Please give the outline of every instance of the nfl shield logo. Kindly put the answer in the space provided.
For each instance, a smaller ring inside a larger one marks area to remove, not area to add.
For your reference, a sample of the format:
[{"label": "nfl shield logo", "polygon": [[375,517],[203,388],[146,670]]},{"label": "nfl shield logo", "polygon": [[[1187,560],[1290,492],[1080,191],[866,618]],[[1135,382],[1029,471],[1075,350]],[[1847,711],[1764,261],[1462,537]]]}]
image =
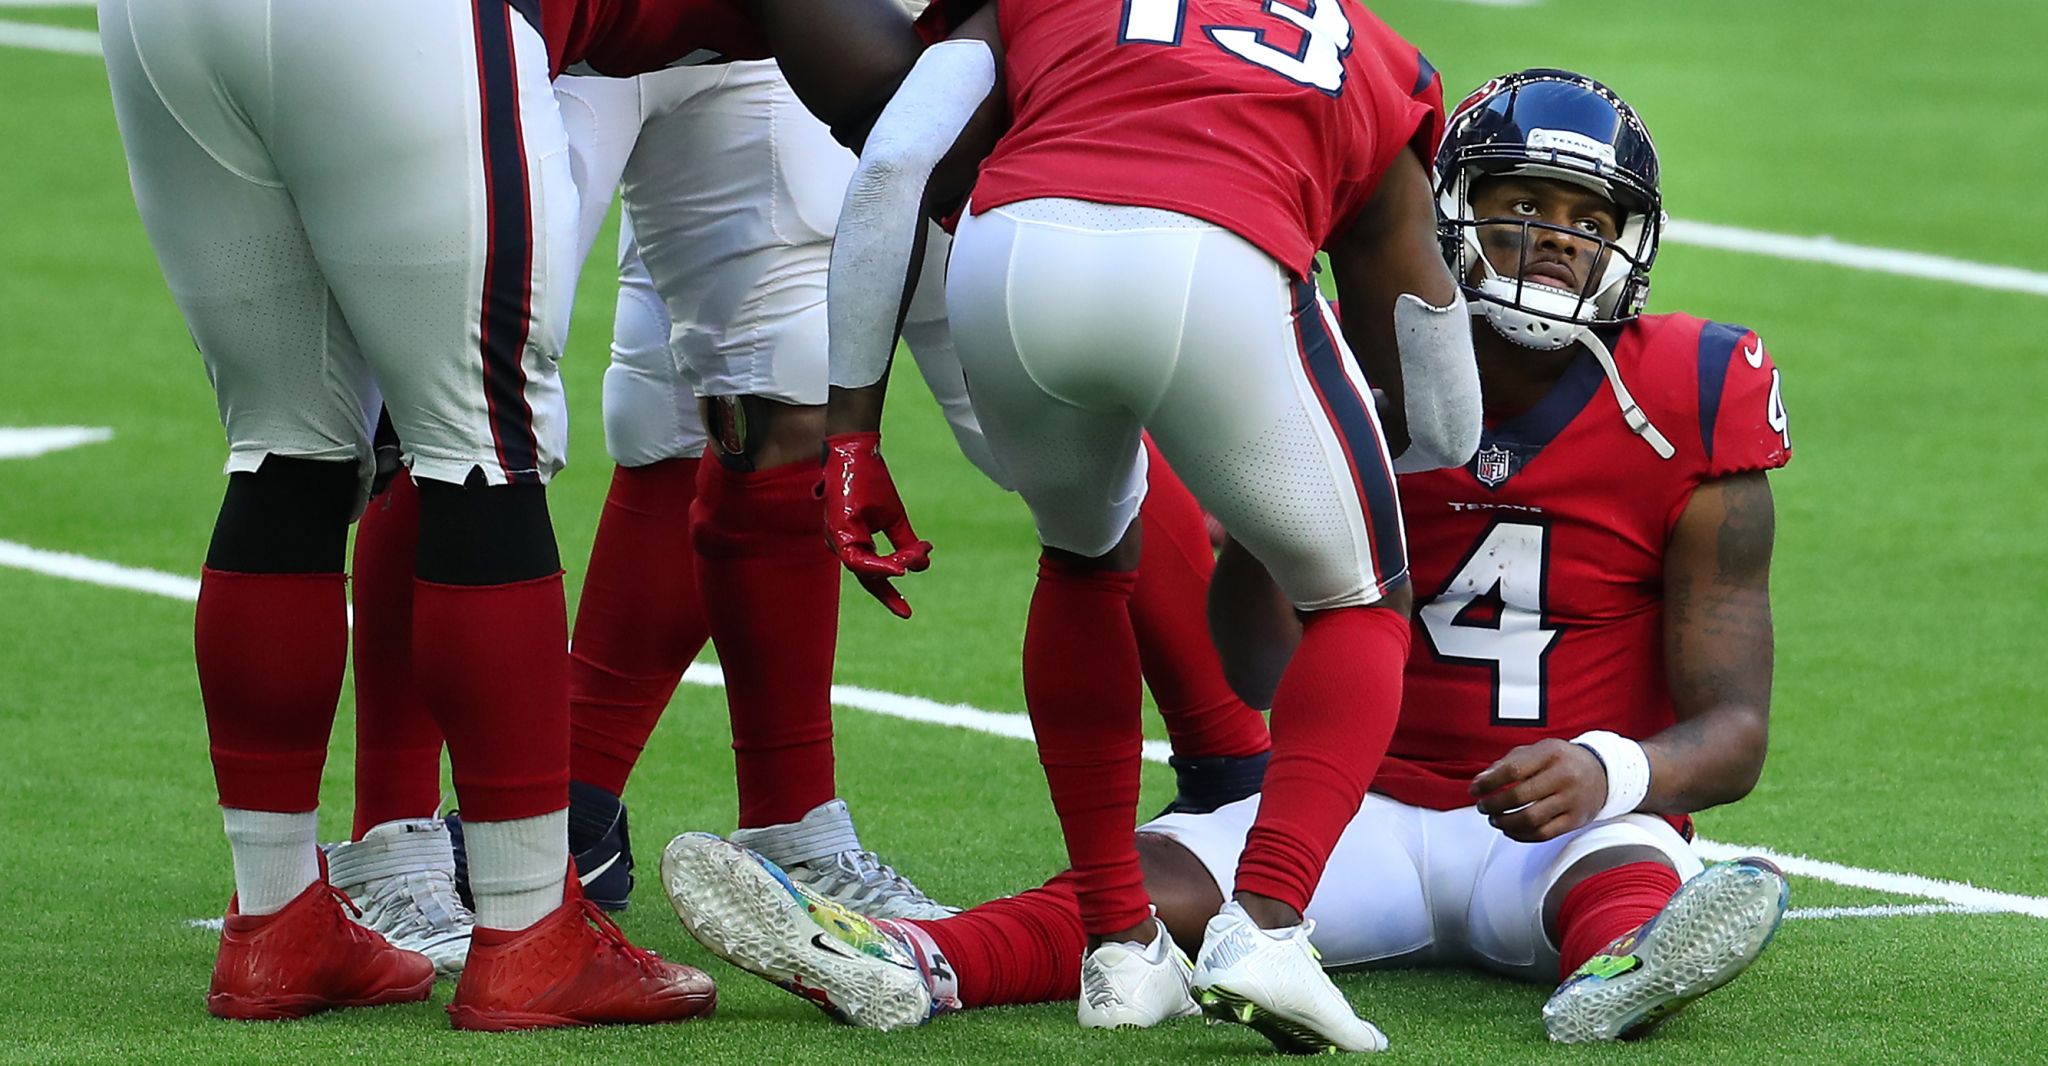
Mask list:
[{"label": "nfl shield logo", "polygon": [[1495,488],[1509,478],[1513,471],[1514,455],[1507,449],[1498,445],[1487,445],[1478,451],[1475,458],[1475,476],[1489,488]]}]

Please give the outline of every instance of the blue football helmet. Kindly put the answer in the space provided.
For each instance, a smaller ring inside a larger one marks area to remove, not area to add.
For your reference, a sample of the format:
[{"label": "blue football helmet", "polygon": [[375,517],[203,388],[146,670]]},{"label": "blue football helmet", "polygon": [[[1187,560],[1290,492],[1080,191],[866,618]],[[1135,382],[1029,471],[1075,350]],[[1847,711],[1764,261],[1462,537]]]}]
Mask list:
[{"label": "blue football helmet", "polygon": [[[1536,68],[1495,78],[1467,97],[1452,114],[1436,163],[1439,223],[1446,260],[1478,312],[1508,339],[1532,348],[1554,351],[1575,342],[1594,326],[1625,322],[1641,313],[1649,292],[1649,276],[1665,221],[1659,185],[1658,154],[1646,128],[1633,108],[1599,81],[1570,71]],[[1567,181],[1596,191],[1617,205],[1621,223],[1615,241],[1525,218],[1474,218],[1470,195],[1474,182],[1511,175]],[[1603,258],[1582,292],[1524,280],[1521,267],[1511,276],[1501,276],[1480,252],[1480,226],[1522,226],[1525,258],[1533,229],[1556,229],[1580,241],[1599,240]],[[1475,263],[1481,270],[1478,284],[1470,282]]]}]

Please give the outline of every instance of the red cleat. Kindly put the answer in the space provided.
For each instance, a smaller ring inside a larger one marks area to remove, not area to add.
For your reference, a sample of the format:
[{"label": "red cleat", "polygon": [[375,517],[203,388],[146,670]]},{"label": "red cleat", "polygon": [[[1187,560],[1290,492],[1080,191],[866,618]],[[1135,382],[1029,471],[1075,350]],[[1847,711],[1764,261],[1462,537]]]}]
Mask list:
[{"label": "red cleat", "polygon": [[229,905],[207,1000],[208,1011],[218,1017],[245,1020],[278,1020],[296,1018],[329,1009],[427,1000],[435,977],[433,962],[420,953],[393,948],[382,936],[351,921],[343,908],[356,909],[347,896],[323,880],[314,883],[277,913],[263,916],[242,916],[234,899]]},{"label": "red cleat", "polygon": [[664,960],[654,953],[634,946],[602,910],[583,898],[572,875],[568,897],[559,908],[527,930],[507,931],[476,926],[466,966],[448,1009],[455,1029],[491,1031],[612,1024],[645,1024],[683,1020],[711,1014],[717,998],[712,978],[695,968]]}]

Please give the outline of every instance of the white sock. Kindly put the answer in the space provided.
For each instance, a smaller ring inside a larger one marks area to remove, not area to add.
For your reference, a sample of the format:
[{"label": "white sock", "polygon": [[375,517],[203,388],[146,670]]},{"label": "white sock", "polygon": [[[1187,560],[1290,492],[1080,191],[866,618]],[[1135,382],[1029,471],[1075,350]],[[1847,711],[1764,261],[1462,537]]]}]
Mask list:
[{"label": "white sock", "polygon": [[231,847],[239,914],[257,916],[276,913],[319,879],[316,812],[287,813],[223,808],[224,828]]},{"label": "white sock", "polygon": [[477,925],[492,929],[514,931],[530,927],[562,905],[568,867],[567,808],[526,819],[489,822],[463,821],[470,887],[475,899]]}]

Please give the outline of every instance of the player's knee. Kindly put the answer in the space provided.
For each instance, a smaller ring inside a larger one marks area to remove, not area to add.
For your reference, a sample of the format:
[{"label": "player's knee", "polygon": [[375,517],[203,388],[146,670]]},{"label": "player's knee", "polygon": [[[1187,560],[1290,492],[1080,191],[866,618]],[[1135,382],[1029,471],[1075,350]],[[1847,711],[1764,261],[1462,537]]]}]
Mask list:
[{"label": "player's knee", "polygon": [[562,570],[543,485],[535,484],[488,485],[478,470],[462,485],[422,480],[418,483],[421,519],[415,572],[420,579],[442,584],[470,586],[501,585],[546,577]]},{"label": "player's knee", "polygon": [[1179,945],[1191,954],[1198,952],[1208,920],[1220,910],[1223,902],[1222,894],[1210,872],[1192,852],[1171,837],[1158,833],[1140,832],[1136,839],[1145,888],[1155,907],[1159,918]]},{"label": "player's knee", "polygon": [[744,471],[764,470],[799,462],[817,462],[825,437],[825,409],[823,405],[794,404],[755,395],[711,396],[701,401],[701,411],[713,454],[729,469]]},{"label": "player's knee", "polygon": [[361,466],[353,461],[314,460],[272,455],[256,471],[231,474],[207,556],[207,568],[242,573],[339,573],[344,569],[348,526],[363,484]]},{"label": "player's knee", "polygon": [[1044,559],[1069,569],[1095,571],[1128,572],[1137,570],[1142,552],[1142,524],[1134,519],[1125,529],[1119,539],[1105,550],[1075,549],[1058,547],[1048,543],[1043,546]]}]

